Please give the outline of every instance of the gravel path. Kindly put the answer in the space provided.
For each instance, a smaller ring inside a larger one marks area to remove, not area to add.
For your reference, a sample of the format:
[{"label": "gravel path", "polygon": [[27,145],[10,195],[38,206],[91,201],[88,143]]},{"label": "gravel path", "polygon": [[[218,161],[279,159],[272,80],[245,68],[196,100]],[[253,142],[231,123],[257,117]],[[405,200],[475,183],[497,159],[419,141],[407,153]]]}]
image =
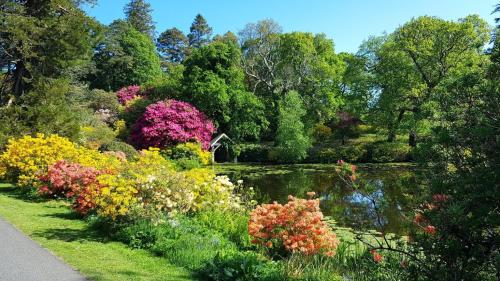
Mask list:
[{"label": "gravel path", "polygon": [[85,281],[86,279],[75,270],[19,231],[10,224],[0,218],[0,281]]}]

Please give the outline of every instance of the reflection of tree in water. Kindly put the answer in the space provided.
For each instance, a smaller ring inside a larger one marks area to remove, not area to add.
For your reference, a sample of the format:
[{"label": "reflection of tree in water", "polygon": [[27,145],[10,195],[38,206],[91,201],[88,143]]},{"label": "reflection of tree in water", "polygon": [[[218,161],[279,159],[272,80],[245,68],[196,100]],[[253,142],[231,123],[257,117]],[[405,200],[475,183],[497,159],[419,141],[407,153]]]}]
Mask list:
[{"label": "reflection of tree in water", "polygon": [[[407,168],[388,168],[380,165],[372,166],[360,166],[359,175],[362,180],[361,188],[353,191],[342,182],[335,171],[335,165],[317,167],[304,165],[283,165],[281,166],[267,166],[253,167],[249,170],[242,169],[226,173],[234,180],[243,179],[246,186],[253,186],[261,195],[259,201],[263,203],[273,201],[286,202],[288,195],[292,195],[305,198],[307,191],[315,191],[321,200],[321,207],[325,215],[332,216],[341,226],[350,226],[359,229],[377,229],[389,232],[400,233],[404,232],[403,212],[410,209],[415,194],[418,194],[419,179],[415,176],[415,172]],[[380,218],[377,218],[377,210]]]}]

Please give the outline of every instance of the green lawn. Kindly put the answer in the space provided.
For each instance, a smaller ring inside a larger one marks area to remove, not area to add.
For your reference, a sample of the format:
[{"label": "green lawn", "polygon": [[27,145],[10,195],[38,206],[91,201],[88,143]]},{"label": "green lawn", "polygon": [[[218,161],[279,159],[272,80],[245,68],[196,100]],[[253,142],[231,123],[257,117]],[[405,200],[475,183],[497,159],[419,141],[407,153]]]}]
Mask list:
[{"label": "green lawn", "polygon": [[12,186],[5,184],[0,184],[0,216],[8,221],[50,251],[78,270],[90,280],[173,280],[194,280],[190,272],[182,268],[171,265],[164,259],[153,256],[146,251],[138,250],[133,250],[121,243],[109,241],[89,228],[86,222],[75,217],[65,203],[56,201],[38,202],[25,201],[17,195]]}]

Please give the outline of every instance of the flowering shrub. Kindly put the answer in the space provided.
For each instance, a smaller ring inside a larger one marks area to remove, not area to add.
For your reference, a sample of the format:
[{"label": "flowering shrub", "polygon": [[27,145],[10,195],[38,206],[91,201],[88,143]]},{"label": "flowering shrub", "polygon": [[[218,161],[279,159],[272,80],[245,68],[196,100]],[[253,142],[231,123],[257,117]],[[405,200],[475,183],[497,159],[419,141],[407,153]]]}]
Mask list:
[{"label": "flowering shrub", "polygon": [[65,160],[60,160],[49,166],[47,174],[39,176],[39,178],[42,183],[38,190],[42,194],[54,197],[63,197],[70,198],[79,194],[82,189],[96,183],[96,177],[101,173],[93,167],[85,167],[76,163],[70,163]]},{"label": "flowering shrub", "polygon": [[11,181],[22,187],[33,186],[38,186],[39,182],[38,176],[45,175],[47,172],[48,166],[60,160],[66,160],[73,163],[77,163],[87,167],[93,167],[99,170],[112,170],[119,166],[121,162],[118,158],[109,155],[105,155],[96,150],[80,147],[70,141],[66,138],[55,135],[46,136],[42,134],[39,134],[34,137],[30,136],[25,136],[18,139],[13,139],[9,140],[6,150],[0,155],[0,177]]},{"label": "flowering shrub", "polygon": [[150,176],[146,182],[140,184],[138,188],[137,201],[137,206],[131,210],[134,212],[131,215],[132,217],[145,218],[155,221],[161,220],[165,215],[173,215],[179,213],[185,213],[191,210],[194,202],[193,181],[179,173],[173,172],[169,172],[156,176]]},{"label": "flowering shrub", "polygon": [[148,106],[140,119],[132,126],[130,140],[137,148],[157,147],[162,148],[167,146],[190,141],[199,141],[204,149],[208,149],[210,140],[215,129],[213,124],[204,114],[188,103],[174,100],[167,100],[155,103]]},{"label": "flowering shrub", "polygon": [[124,87],[118,90],[116,94],[118,98],[118,100],[122,105],[126,105],[126,103],[141,96],[141,91],[140,86],[135,85],[131,85],[131,86]]},{"label": "flowering shrub", "polygon": [[194,201],[193,210],[219,209],[224,210],[239,209],[243,208],[242,201],[240,196],[237,191],[240,186],[232,183],[227,176],[216,176],[212,170],[201,168],[196,168],[188,171],[184,173],[186,176],[194,181],[193,192],[194,190]]},{"label": "flowering shrub", "polygon": [[289,195],[289,203],[282,205],[277,203],[260,205],[251,212],[251,216],[248,227],[250,236],[253,238],[252,243],[267,247],[272,253],[291,252],[299,252],[306,255],[318,254],[319,253],[330,256],[334,255],[339,242],[336,236],[323,220],[323,215],[319,208],[319,199],[299,199]]},{"label": "flowering shrub", "polygon": [[116,175],[112,174],[104,174],[97,177],[100,187],[98,195],[95,199],[95,204],[99,215],[113,219],[115,219],[119,216],[123,216],[127,214],[131,206],[136,200],[135,194],[138,192],[135,186],[134,179],[125,176],[121,174]]}]

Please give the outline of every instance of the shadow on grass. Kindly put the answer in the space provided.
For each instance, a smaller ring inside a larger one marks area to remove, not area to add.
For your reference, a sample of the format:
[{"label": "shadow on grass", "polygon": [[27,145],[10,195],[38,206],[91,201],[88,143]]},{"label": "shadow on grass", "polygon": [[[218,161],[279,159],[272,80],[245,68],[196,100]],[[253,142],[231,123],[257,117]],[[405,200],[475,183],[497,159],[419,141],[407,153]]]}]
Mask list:
[{"label": "shadow on grass", "polygon": [[[61,212],[57,213],[53,213],[40,215],[42,216],[68,220],[79,220],[79,221],[84,219],[81,215],[75,212]],[[47,207],[49,207],[48,205]]]},{"label": "shadow on grass", "polygon": [[20,188],[14,185],[8,184],[2,184],[4,183],[0,184],[0,195],[4,195],[13,198],[21,200],[26,202],[30,202],[37,203],[49,201],[49,199],[47,198],[40,197],[37,193],[37,191],[33,188]]},{"label": "shadow on grass", "polygon": [[80,241],[108,242],[109,240],[108,238],[104,237],[98,233],[91,229],[87,228],[81,229],[59,228],[52,228],[46,230],[34,232],[33,236],[44,238],[51,240],[58,240],[67,242]]}]

